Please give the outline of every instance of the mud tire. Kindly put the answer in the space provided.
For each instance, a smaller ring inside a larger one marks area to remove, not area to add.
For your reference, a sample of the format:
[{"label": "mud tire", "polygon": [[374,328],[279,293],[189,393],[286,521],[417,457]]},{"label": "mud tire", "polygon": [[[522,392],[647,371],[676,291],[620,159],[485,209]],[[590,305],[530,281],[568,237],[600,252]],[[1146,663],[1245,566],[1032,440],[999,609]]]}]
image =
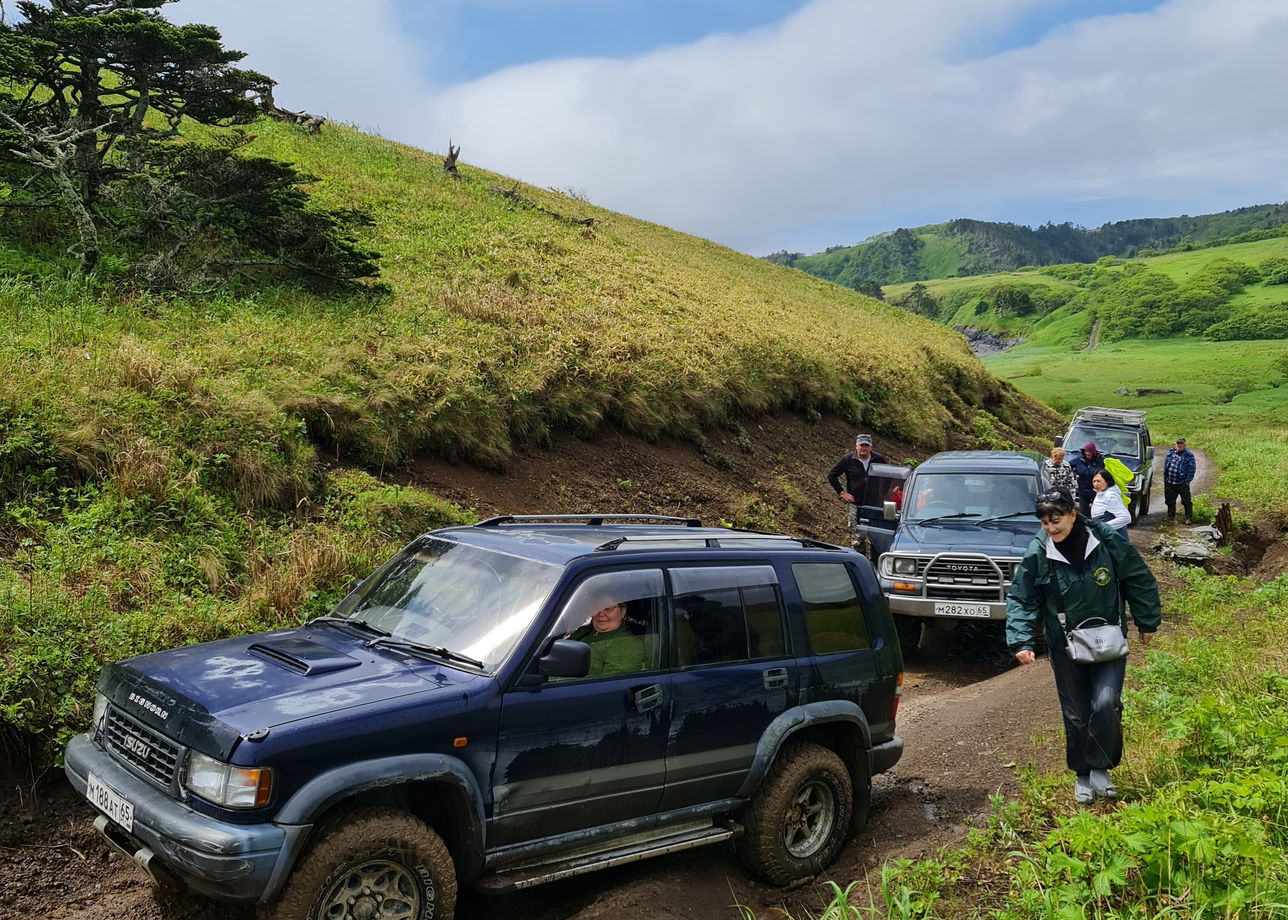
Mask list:
[{"label": "mud tire", "polygon": [[449,853],[441,838],[421,821],[408,813],[386,808],[367,808],[349,811],[326,823],[300,858],[276,904],[259,909],[260,920],[318,920],[326,915],[326,908],[341,905],[349,896],[369,902],[348,913],[395,920],[452,920],[457,891],[454,867]]},{"label": "mud tire", "polygon": [[[736,843],[740,858],[753,871],[775,885],[785,885],[818,874],[838,855],[853,821],[854,797],[850,775],[839,755],[814,743],[796,742],[784,746],[743,814],[744,832]],[[864,795],[864,821],[870,795]]]}]

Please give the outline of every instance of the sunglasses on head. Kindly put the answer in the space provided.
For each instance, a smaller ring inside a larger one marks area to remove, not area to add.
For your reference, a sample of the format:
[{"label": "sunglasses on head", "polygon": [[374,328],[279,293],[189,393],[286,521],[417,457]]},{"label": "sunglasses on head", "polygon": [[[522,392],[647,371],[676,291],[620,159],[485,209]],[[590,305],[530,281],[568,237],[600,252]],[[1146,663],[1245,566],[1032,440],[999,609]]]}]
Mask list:
[{"label": "sunglasses on head", "polygon": [[1060,489],[1050,489],[1038,495],[1035,500],[1035,504],[1045,504],[1060,505],[1069,507],[1073,506],[1072,499],[1069,493]]}]

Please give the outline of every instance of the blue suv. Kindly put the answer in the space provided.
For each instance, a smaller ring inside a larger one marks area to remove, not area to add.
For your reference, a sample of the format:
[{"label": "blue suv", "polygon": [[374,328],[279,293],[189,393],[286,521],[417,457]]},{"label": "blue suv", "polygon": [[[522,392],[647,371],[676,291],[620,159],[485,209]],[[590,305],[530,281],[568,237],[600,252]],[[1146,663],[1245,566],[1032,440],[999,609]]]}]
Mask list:
[{"label": "blue suv", "polygon": [[903,666],[892,618],[869,563],[852,550],[787,536],[703,527],[696,520],[627,515],[501,517],[421,535],[354,588],[333,611],[302,626],[163,651],[111,664],[100,678],[92,727],[68,744],[67,777],[97,810],[96,828],[162,884],[182,884],[216,899],[253,905],[275,918],[451,917],[459,882],[501,892],[732,838],[748,866],[772,883],[783,884],[820,872],[867,817],[871,776],[894,766],[903,748],[894,728]]}]

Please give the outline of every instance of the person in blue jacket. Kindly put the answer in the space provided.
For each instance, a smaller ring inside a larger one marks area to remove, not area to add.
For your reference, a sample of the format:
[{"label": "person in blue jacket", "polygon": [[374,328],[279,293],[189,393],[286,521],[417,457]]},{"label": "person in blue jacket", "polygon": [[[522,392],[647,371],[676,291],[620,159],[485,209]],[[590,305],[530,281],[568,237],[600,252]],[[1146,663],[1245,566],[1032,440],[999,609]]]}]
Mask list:
[{"label": "person in blue jacket", "polygon": [[1176,503],[1179,496],[1184,510],[1184,524],[1191,524],[1193,511],[1190,485],[1196,473],[1196,462],[1194,454],[1187,450],[1185,437],[1178,437],[1174,447],[1169,449],[1164,461],[1164,494],[1168,521],[1175,520]]},{"label": "person in blue jacket", "polygon": [[1087,664],[1074,663],[1067,655],[1065,632],[1094,617],[1118,624],[1127,632],[1122,600],[1128,604],[1142,644],[1147,644],[1160,624],[1161,610],[1156,580],[1135,548],[1106,525],[1088,520],[1077,512],[1073,496],[1065,489],[1052,489],[1037,496],[1034,508],[1043,530],[1028,546],[1008,590],[1006,630],[1008,646],[1022,666],[1035,662],[1039,628],[1044,636],[1060,703],[1065,732],[1067,765],[1075,774],[1074,798],[1083,805],[1097,798],[1116,799],[1117,791],[1107,772],[1118,765],[1122,757],[1121,696],[1127,659]]},{"label": "person in blue jacket", "polygon": [[1076,492],[1079,512],[1084,516],[1089,516],[1095,493],[1092,484],[1092,477],[1096,471],[1105,469],[1104,457],[1097,449],[1095,442],[1089,440],[1079,451],[1078,455],[1070,458],[1069,463],[1076,481]]}]

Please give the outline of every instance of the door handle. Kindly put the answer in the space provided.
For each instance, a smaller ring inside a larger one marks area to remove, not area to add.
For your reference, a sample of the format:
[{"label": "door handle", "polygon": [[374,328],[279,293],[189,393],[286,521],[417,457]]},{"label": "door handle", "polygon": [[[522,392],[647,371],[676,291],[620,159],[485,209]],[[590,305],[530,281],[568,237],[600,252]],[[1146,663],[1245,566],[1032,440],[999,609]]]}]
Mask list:
[{"label": "door handle", "polygon": [[772,668],[763,672],[762,677],[763,686],[766,690],[770,689],[783,688],[788,686],[788,672],[786,668]]},{"label": "door handle", "polygon": [[663,699],[662,688],[655,684],[640,688],[633,688],[631,692],[631,699],[634,709],[638,712],[643,713],[659,706]]}]

